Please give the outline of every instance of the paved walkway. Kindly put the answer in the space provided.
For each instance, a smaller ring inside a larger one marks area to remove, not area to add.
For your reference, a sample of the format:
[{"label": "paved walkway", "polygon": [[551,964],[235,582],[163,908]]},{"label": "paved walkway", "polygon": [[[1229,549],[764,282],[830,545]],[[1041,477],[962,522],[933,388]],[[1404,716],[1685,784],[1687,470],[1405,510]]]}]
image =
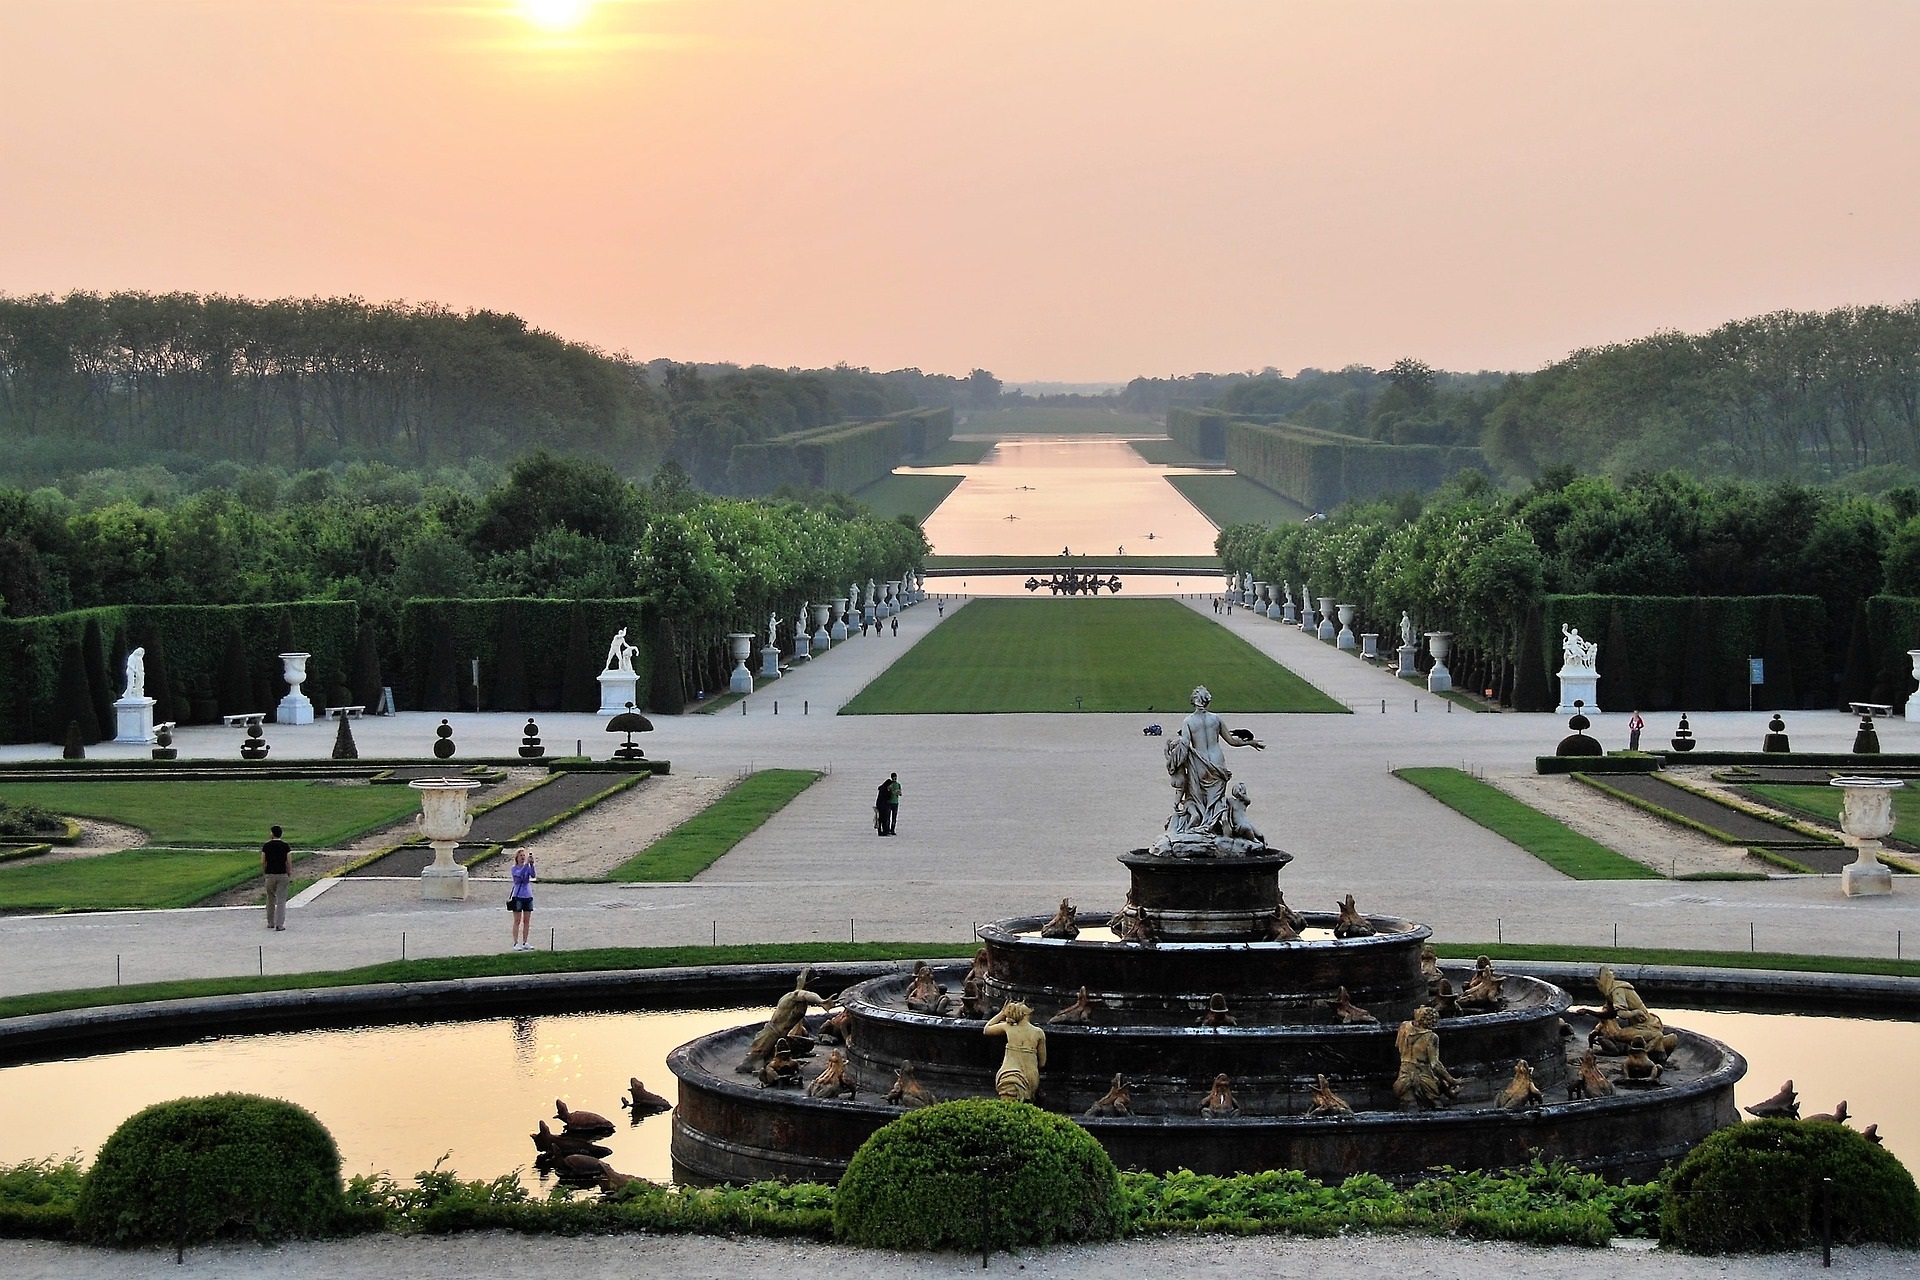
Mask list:
[{"label": "paved walkway", "polygon": [[[1141,736],[1145,715],[837,716],[831,714],[938,622],[932,601],[903,613],[900,637],[854,638],[745,701],[746,710],[660,719],[644,746],[682,772],[722,776],[775,765],[827,769],[828,775],[691,885],[543,885],[534,936],[559,948],[768,940],[947,940],[964,951],[976,920],[1050,912],[1064,894],[1087,910],[1117,907],[1126,882],[1114,855],[1145,844],[1162,824],[1169,801],[1160,740]],[[1268,838],[1296,855],[1283,880],[1290,903],[1325,910],[1351,890],[1364,908],[1428,921],[1442,940],[1610,943],[1617,922],[1620,944],[1892,956],[1910,929],[1920,947],[1920,890],[1901,882],[1894,898],[1845,900],[1833,876],[1754,882],[1572,881],[1388,774],[1409,764],[1524,769],[1566,731],[1557,716],[1470,714],[1282,625],[1239,611],[1222,623],[1352,708],[1355,715],[1224,715],[1259,732],[1269,750],[1232,753]],[[292,910],[286,933],[266,934],[255,911],[231,909],[0,919],[0,945],[21,961],[0,969],[0,993],[111,984],[172,977],[339,968],[400,955],[418,956],[501,951],[507,931],[501,886],[483,877],[465,904],[421,903],[413,881],[336,881]],[[355,725],[365,755],[425,754],[440,716],[418,713]],[[451,715],[462,756],[511,756],[524,718],[511,715]],[[1707,747],[1758,745],[1765,714],[1695,715],[1694,732]],[[1856,722],[1837,712],[1790,716],[1796,747],[1846,751]],[[613,744],[596,715],[539,716],[550,749],[570,750],[576,738],[603,756]],[[876,783],[896,769],[905,785],[899,838],[875,840],[869,817]],[[276,758],[326,756],[332,726],[269,727]],[[186,728],[177,738],[184,756],[235,756],[239,735],[218,728]],[[1920,727],[1895,718],[1879,729],[1887,751],[1920,750]],[[1624,717],[1600,717],[1597,735],[1621,746]],[[8,747],[0,758],[51,754],[51,748]],[[1668,717],[1654,717],[1652,736],[1669,733]],[[99,747],[102,758],[138,749]]]}]

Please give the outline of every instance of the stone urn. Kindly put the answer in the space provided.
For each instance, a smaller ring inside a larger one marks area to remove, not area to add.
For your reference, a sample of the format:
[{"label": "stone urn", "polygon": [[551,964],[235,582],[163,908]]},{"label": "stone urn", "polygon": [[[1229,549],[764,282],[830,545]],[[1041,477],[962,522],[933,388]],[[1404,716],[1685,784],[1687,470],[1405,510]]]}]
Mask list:
[{"label": "stone urn", "polygon": [[730,677],[729,692],[749,694],[753,691],[753,676],[747,666],[755,636],[750,633],[730,633],[728,637],[735,666]]},{"label": "stone urn", "polygon": [[828,631],[829,640],[834,643],[844,641],[847,637],[846,617],[848,604],[848,597],[836,597],[832,601]]},{"label": "stone urn", "polygon": [[276,707],[276,719],[279,724],[312,724],[315,720],[314,708],[310,700],[303,693],[301,687],[307,679],[306,665],[312,654],[303,652],[278,654],[283,664],[283,678],[289,687],[289,692]]},{"label": "stone urn", "polygon": [[1451,690],[1451,676],[1445,662],[1450,649],[1451,631],[1435,631],[1425,633],[1434,664],[1429,673],[1428,686],[1430,692],[1439,693]]},{"label": "stone urn", "polygon": [[1848,843],[1855,845],[1858,860],[1842,869],[1842,889],[1846,896],[1888,895],[1892,893],[1891,869],[1878,861],[1882,839],[1894,829],[1893,791],[1906,785],[1898,779],[1863,777],[1838,777],[1829,783],[1844,790],[1840,824]]},{"label": "stone urn", "polygon": [[1269,620],[1276,621],[1283,621],[1285,616],[1282,601],[1284,593],[1281,586],[1269,585],[1269,600],[1264,613]]},{"label": "stone urn", "polygon": [[[1903,712],[1907,719],[1912,720],[1920,717],[1920,689],[1907,698]],[[1920,682],[1920,649],[1906,651],[1911,665],[1912,677],[1916,682]]]},{"label": "stone urn", "polygon": [[1358,642],[1351,628],[1357,607],[1352,604],[1338,604],[1337,609],[1339,628],[1336,638],[1337,647],[1342,650],[1351,651],[1358,649]]},{"label": "stone urn", "polygon": [[814,629],[811,639],[811,646],[814,652],[823,652],[830,648],[833,639],[829,630],[829,623],[835,615],[834,605],[817,604],[812,607]]},{"label": "stone urn", "polygon": [[1268,584],[1262,581],[1255,581],[1252,586],[1251,594],[1242,603],[1258,612],[1264,612],[1268,596]]},{"label": "stone urn", "polygon": [[420,792],[422,812],[415,817],[416,828],[428,839],[434,849],[435,859],[421,874],[421,895],[424,900],[464,900],[468,895],[468,870],[453,859],[457,845],[471,829],[472,815],[467,812],[469,792],[482,784],[474,780],[450,778],[412,780],[408,785]]},{"label": "stone urn", "polygon": [[1317,635],[1320,640],[1330,642],[1336,639],[1335,610],[1335,601],[1332,596],[1318,598],[1319,605],[1318,610],[1319,622]]}]

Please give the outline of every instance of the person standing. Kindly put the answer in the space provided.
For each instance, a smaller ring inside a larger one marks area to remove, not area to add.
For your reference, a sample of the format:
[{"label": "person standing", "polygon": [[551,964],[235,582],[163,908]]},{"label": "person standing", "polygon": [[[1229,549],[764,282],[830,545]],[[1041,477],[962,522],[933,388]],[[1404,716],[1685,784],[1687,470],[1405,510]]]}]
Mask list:
[{"label": "person standing", "polygon": [[897,820],[902,790],[897,773],[892,773],[883,789],[886,805],[886,834],[890,836],[897,834]]},{"label": "person standing", "polygon": [[1632,714],[1627,724],[1629,735],[1629,751],[1639,751],[1641,734],[1645,726],[1645,721],[1636,709]]},{"label": "person standing", "polygon": [[291,846],[282,838],[283,832],[279,824],[270,827],[270,839],[261,846],[261,861],[266,907],[266,929],[284,932],[287,893],[290,880]]},{"label": "person standing", "polygon": [[530,941],[531,918],[534,906],[532,884],[536,877],[536,871],[532,855],[524,848],[515,851],[510,871],[511,883],[508,905],[512,940],[511,951],[533,951]]},{"label": "person standing", "polygon": [[891,619],[891,630],[893,638],[897,638],[899,630],[899,623],[897,615]]},{"label": "person standing", "polygon": [[876,836],[884,836],[888,835],[887,824],[888,805],[891,786],[890,780],[883,780],[877,790],[874,811],[874,825]]}]

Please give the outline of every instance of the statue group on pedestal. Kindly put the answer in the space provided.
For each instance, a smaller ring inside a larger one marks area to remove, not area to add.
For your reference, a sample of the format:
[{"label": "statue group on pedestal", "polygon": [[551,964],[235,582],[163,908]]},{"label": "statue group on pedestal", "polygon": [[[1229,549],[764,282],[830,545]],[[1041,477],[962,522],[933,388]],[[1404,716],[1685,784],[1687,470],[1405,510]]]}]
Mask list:
[{"label": "statue group on pedestal", "polygon": [[1264,837],[1246,816],[1249,801],[1244,785],[1231,785],[1232,775],[1225,762],[1226,746],[1264,748],[1249,730],[1228,728],[1210,709],[1211,693],[1205,686],[1197,686],[1190,695],[1194,709],[1165,744],[1165,763],[1176,797],[1175,809],[1165,824],[1165,833],[1153,845],[1153,852],[1181,856],[1248,853],[1267,847]]}]

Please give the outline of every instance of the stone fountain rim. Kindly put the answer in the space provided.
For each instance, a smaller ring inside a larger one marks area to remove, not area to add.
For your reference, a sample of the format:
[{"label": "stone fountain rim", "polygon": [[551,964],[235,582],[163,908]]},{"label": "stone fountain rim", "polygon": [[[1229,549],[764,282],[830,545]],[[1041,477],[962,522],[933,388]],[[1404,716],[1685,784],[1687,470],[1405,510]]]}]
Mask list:
[{"label": "stone fountain rim", "polygon": [[1890,790],[1904,788],[1907,784],[1902,779],[1880,776],[1846,776],[1830,778],[1828,785],[1834,787]]},{"label": "stone fountain rim", "polygon": [[[1432,927],[1400,917],[1364,915],[1377,929],[1374,935],[1352,938],[1301,939],[1287,942],[1220,940],[1182,941],[1158,941],[1151,946],[1113,941],[1045,938],[1020,930],[1036,930],[1053,918],[1049,914],[996,920],[978,926],[975,937],[1021,947],[1034,946],[1078,947],[1110,949],[1127,948],[1140,953],[1260,949],[1262,953],[1289,954],[1304,949],[1362,949],[1389,945],[1405,946],[1412,940],[1426,941],[1432,937]],[[1076,924],[1104,928],[1115,912],[1076,912]],[[1338,921],[1338,912],[1301,911],[1311,927],[1321,927],[1315,921]]]},{"label": "stone fountain rim", "polygon": [[412,779],[406,784],[411,788],[424,791],[437,790],[449,791],[454,790],[473,790],[486,784],[482,780],[443,777]]}]

